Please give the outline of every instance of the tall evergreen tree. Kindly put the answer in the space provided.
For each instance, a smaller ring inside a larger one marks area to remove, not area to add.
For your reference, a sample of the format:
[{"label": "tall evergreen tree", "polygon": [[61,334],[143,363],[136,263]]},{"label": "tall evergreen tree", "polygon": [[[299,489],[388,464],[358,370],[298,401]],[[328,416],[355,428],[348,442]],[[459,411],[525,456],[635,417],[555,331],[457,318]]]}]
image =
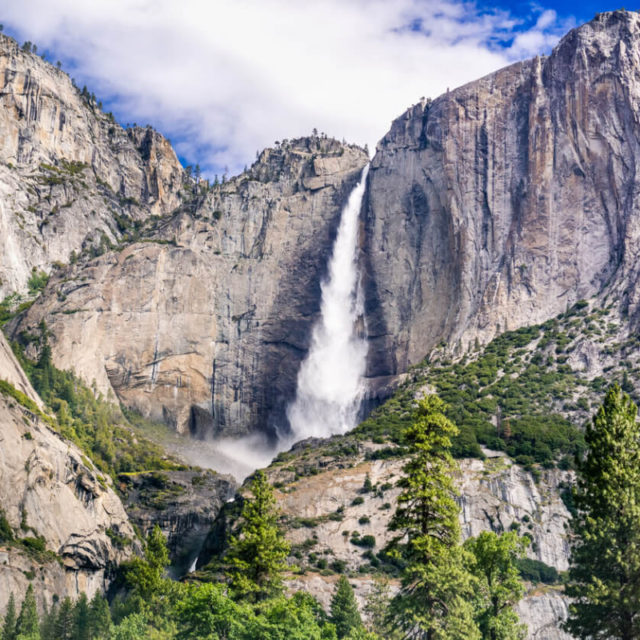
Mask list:
[{"label": "tall evergreen tree", "polygon": [[354,592],[351,585],[345,576],[340,576],[330,606],[330,620],[335,625],[338,638],[341,639],[349,636],[351,632],[363,627]]},{"label": "tall evergreen tree", "polygon": [[56,602],[54,601],[50,609],[45,608],[43,613],[41,627],[41,640],[58,640],[56,633],[56,624],[58,613],[58,608]]},{"label": "tall evergreen tree", "polygon": [[125,575],[130,587],[143,599],[148,601],[163,589],[163,574],[169,563],[169,555],[165,539],[160,527],[156,524],[147,539],[144,559],[136,558],[129,562],[125,570]]},{"label": "tall evergreen tree", "polygon": [[109,606],[105,597],[101,593],[96,593],[90,603],[91,637],[94,640],[108,640],[111,629],[111,616]]},{"label": "tall evergreen tree", "polygon": [[264,472],[258,471],[254,476],[251,486],[252,497],[245,500],[240,519],[240,534],[231,538],[226,558],[229,564],[228,574],[233,592],[238,598],[259,601],[282,592],[282,573],[286,566],[285,561],[290,549],[278,524],[279,515],[272,489]]},{"label": "tall evergreen tree", "polygon": [[519,619],[513,607],[522,597],[525,591],[516,564],[517,559],[523,558],[529,539],[518,537],[515,532],[504,533],[499,536],[492,532],[482,532],[478,537],[467,540],[464,546],[474,555],[473,572],[478,580],[478,587],[476,591],[476,618],[483,640],[524,640],[527,632],[526,625],[520,624]]},{"label": "tall evergreen tree", "polygon": [[69,597],[65,597],[62,601],[59,608],[55,626],[55,636],[56,640],[73,640],[74,624],[74,607],[73,603]]},{"label": "tall evergreen tree", "polygon": [[419,640],[477,640],[480,636],[473,615],[472,599],[474,580],[466,568],[469,554],[460,547],[460,531],[453,476],[457,466],[450,453],[451,438],[457,434],[457,428],[444,415],[444,403],[432,394],[419,402],[414,422],[405,432],[404,437],[410,456],[404,467],[398,506],[390,524],[390,529],[401,532],[393,543],[396,554],[402,556],[406,564],[402,577],[401,590],[392,600],[389,607],[389,622],[402,633],[404,638]]},{"label": "tall evergreen tree", "polygon": [[2,628],[2,640],[15,640],[17,633],[16,624],[17,626],[17,614],[14,594],[11,592]]},{"label": "tall evergreen tree", "polygon": [[573,598],[566,629],[578,638],[605,638],[627,640],[640,638],[640,425],[637,421],[637,408],[628,395],[622,392],[618,385],[613,385],[607,393],[603,404],[587,427],[585,435],[588,451],[586,458],[577,466],[577,483],[574,493],[576,512],[571,521],[573,537],[568,585],[566,591]]},{"label": "tall evergreen tree", "polygon": [[90,640],[91,636],[90,616],[90,612],[88,599],[85,593],[82,593],[75,604],[74,611],[73,636],[73,640]]},{"label": "tall evergreen tree", "polygon": [[26,592],[21,608],[16,627],[17,631],[17,638],[27,640],[40,639],[39,621],[35,597],[32,584],[30,584]]}]

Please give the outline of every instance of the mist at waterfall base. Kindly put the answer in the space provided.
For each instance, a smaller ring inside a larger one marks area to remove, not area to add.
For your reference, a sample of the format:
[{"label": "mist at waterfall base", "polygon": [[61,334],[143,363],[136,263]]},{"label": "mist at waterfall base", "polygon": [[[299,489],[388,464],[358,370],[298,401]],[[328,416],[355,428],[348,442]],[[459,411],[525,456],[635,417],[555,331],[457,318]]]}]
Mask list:
[{"label": "mist at waterfall base", "polygon": [[364,323],[363,302],[357,259],[359,216],[366,185],[368,164],[343,209],[325,280],[321,286],[321,300],[320,317],[313,328],[310,349],[298,372],[296,397],[286,410],[291,429],[280,433],[275,446],[263,434],[253,434],[243,438],[184,442],[178,448],[180,453],[192,463],[213,468],[222,473],[229,473],[241,480],[258,468],[267,466],[279,452],[290,448],[295,442],[311,437],[326,437],[347,432],[355,427],[364,391],[363,380],[366,362],[367,344],[363,334]]}]

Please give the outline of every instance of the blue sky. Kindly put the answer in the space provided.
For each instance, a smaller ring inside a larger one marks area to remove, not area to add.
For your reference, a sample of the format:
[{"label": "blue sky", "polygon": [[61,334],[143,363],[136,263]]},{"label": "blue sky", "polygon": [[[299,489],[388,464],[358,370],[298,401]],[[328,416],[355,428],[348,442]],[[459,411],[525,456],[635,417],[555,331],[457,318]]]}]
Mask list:
[{"label": "blue sky", "polygon": [[171,139],[182,161],[202,166],[206,175],[238,172],[255,159],[255,152],[278,140],[309,134],[313,128],[347,141],[374,146],[392,120],[422,96],[432,97],[514,61],[548,51],[569,28],[591,19],[596,12],[618,8],[612,2],[565,2],[422,0],[260,0],[120,0],[2,0],[0,19],[8,33],[21,41],[32,40],[54,63],[57,59],[81,87],[85,83],[123,123],[151,124]]}]

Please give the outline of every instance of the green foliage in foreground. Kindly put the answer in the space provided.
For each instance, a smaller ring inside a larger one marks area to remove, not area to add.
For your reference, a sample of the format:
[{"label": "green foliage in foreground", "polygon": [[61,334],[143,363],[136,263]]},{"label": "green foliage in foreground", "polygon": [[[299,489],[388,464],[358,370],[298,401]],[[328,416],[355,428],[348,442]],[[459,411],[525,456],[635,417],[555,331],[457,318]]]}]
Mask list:
[{"label": "green foliage in foreground", "polygon": [[443,414],[444,404],[435,396],[429,396],[419,402],[415,421],[407,430],[405,435],[410,457],[404,467],[401,482],[402,492],[398,498],[398,506],[389,528],[400,533],[394,541],[395,553],[402,556],[407,563],[403,572],[400,592],[391,601],[389,611],[391,626],[400,630],[405,638],[432,640],[443,638],[454,640],[480,640],[480,633],[473,617],[474,582],[466,567],[469,563],[468,553],[459,546],[460,529],[452,475],[456,465],[450,453],[451,439],[458,430]]},{"label": "green foliage in foreground", "polygon": [[575,636],[581,638],[605,638],[629,640],[640,638],[640,424],[637,420],[637,408],[628,396],[615,384],[609,390],[586,433],[589,452],[586,458],[578,467],[578,478],[574,496],[576,512],[570,523],[574,536],[567,594],[573,598],[567,628]]},{"label": "green foliage in foreground", "polygon": [[335,626],[337,635],[339,639],[348,637],[350,633],[359,630],[363,627],[353,589],[345,576],[341,576],[338,580],[336,590],[332,599],[330,609],[331,617],[331,621]]},{"label": "green foliage in foreground", "polygon": [[240,534],[231,538],[226,560],[229,566],[228,573],[232,590],[237,598],[257,602],[282,593],[282,572],[287,568],[286,561],[290,547],[278,525],[278,512],[272,489],[263,471],[257,471],[252,481],[250,489],[253,497],[245,500],[240,518]]},{"label": "green foliage in foreground", "polygon": [[520,538],[513,532],[504,533],[499,536],[492,532],[483,532],[478,537],[469,539],[463,546],[473,554],[475,560],[472,565],[472,572],[477,579],[476,597],[476,619],[483,639],[494,640],[524,640],[527,634],[526,625],[520,624],[519,619],[513,608],[524,595],[524,587],[519,576],[517,561],[523,557],[528,543],[528,538]]},{"label": "green foliage in foreground", "polygon": [[399,484],[403,488],[389,528],[399,533],[391,544],[391,551],[404,560],[400,592],[391,600],[388,611],[388,620],[392,629],[400,630],[403,638],[415,640],[472,640],[481,638],[491,640],[522,640],[526,635],[526,627],[520,624],[513,607],[525,593],[515,563],[524,553],[527,543],[513,532],[500,535],[486,532],[460,546],[459,509],[454,499],[456,494],[453,479],[457,466],[451,454],[451,440],[457,433],[456,427],[444,414],[445,404],[433,394],[419,401],[413,424],[405,432],[404,439],[409,451],[409,459],[403,468],[403,475]]},{"label": "green foliage in foreground", "polygon": [[[74,373],[57,369],[52,362],[46,325],[42,322],[39,336],[22,336],[20,343],[15,342],[11,345],[21,365],[39,395],[57,418],[53,420],[43,414],[31,400],[18,391],[6,388],[8,384],[0,380],[0,392],[13,396],[22,405],[48,422],[51,426],[80,447],[100,470],[115,478],[119,473],[164,469],[185,469],[183,465],[167,456],[161,448],[133,431],[119,407],[85,385]],[[39,356],[35,362],[27,358],[24,351],[24,344],[33,343],[38,346]]]}]

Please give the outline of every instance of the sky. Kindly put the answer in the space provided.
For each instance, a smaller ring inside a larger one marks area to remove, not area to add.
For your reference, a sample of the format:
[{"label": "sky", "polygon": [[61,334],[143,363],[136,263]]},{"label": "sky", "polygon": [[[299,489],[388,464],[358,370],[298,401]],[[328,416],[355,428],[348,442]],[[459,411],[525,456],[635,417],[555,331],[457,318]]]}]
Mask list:
[{"label": "sky", "polygon": [[336,138],[374,148],[395,117],[423,97],[432,97],[521,59],[548,52],[564,33],[602,11],[618,8],[613,2],[544,1],[378,0],[72,0],[4,0],[0,5],[0,20],[5,32],[22,42],[29,39],[54,63],[59,60],[79,86],[87,85],[122,124],[152,125],[171,140],[183,164],[200,164],[205,176],[237,173],[255,160],[256,152],[281,140],[310,134],[314,128]]}]

